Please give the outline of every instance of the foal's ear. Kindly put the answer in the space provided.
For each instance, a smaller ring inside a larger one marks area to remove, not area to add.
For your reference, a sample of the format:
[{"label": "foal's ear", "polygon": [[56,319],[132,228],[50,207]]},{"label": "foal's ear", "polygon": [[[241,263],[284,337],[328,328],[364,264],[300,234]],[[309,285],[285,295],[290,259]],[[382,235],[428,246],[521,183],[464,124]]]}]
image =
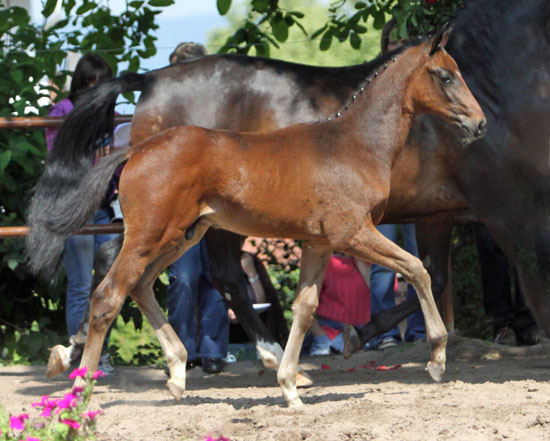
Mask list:
[{"label": "foal's ear", "polygon": [[430,52],[430,56],[437,52],[439,50],[445,48],[449,38],[449,36],[452,30],[452,26],[445,24],[440,28],[436,34],[432,39],[432,43]]}]

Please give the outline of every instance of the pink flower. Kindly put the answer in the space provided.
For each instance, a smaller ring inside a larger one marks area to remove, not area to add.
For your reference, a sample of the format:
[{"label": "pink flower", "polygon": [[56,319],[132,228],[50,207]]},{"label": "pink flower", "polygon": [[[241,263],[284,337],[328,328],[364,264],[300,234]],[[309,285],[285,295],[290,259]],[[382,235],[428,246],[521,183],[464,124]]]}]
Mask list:
[{"label": "pink flower", "polygon": [[100,377],[105,377],[105,373],[104,373],[100,370],[98,370],[93,373],[92,378],[93,380],[97,380]]},{"label": "pink flower", "polygon": [[72,393],[75,395],[80,395],[84,389],[84,387],[80,386],[74,386],[72,390]]},{"label": "pink flower", "polygon": [[31,406],[34,407],[42,407],[47,405],[49,399],[49,395],[43,395],[45,396],[41,396],[41,400],[38,402],[31,403]]},{"label": "pink flower", "polygon": [[89,411],[82,413],[82,417],[88,417],[92,422],[94,419],[97,415],[102,413],[102,410],[99,409],[94,411]]},{"label": "pink flower", "polygon": [[60,420],[60,422],[67,425],[73,429],[79,429],[80,427],[80,426],[79,422],[71,419],[67,419],[63,420]]},{"label": "pink flower", "polygon": [[49,418],[53,409],[56,408],[59,400],[57,399],[52,399],[50,400],[48,395],[44,395],[46,396],[42,396],[40,402],[31,403],[31,407],[36,407],[43,408],[42,412],[41,412],[40,416],[43,417]]},{"label": "pink flower", "polygon": [[41,441],[40,438],[32,437],[28,436],[26,440],[27,441]]},{"label": "pink flower", "polygon": [[88,371],[88,369],[85,365],[84,367],[73,370],[69,376],[70,379],[76,379],[74,378],[80,377],[84,378]]},{"label": "pink flower", "polygon": [[40,415],[42,417],[49,418],[51,415],[52,410],[56,408],[58,403],[61,400],[55,399],[48,399],[44,401],[44,407]]},{"label": "pink flower", "polygon": [[59,400],[57,404],[58,408],[56,412],[56,413],[60,413],[63,409],[70,409],[76,406],[77,402],[77,396],[76,396],[71,393],[67,393],[69,394],[65,394],[63,398]]},{"label": "pink flower", "polygon": [[14,430],[24,430],[24,421],[29,418],[29,414],[22,414],[20,415],[11,416],[10,419],[10,427]]},{"label": "pink flower", "polygon": [[53,408],[49,407],[44,407],[44,408],[40,414],[40,416],[46,418],[50,418]]}]

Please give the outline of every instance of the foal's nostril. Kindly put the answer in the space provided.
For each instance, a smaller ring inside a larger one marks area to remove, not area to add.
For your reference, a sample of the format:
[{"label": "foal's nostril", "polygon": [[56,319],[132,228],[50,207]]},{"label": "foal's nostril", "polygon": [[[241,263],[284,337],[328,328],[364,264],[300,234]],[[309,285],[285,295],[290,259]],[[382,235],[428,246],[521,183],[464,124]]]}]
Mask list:
[{"label": "foal's nostril", "polygon": [[480,136],[484,134],[487,126],[487,121],[484,119],[483,119],[479,122],[478,126],[477,131],[476,129],[475,135],[479,137]]}]

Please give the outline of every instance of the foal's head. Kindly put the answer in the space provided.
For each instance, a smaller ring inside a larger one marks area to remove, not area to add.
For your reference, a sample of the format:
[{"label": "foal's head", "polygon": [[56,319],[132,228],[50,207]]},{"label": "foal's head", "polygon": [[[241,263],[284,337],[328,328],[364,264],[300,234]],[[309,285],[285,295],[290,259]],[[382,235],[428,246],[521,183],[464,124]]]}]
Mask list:
[{"label": "foal's head", "polygon": [[408,88],[411,99],[414,103],[414,107],[422,112],[435,114],[456,125],[461,129],[461,133],[464,143],[468,143],[482,136],[485,132],[487,122],[482,110],[464,81],[456,63],[444,48],[447,42],[450,30],[440,32],[430,40],[422,44],[419,48],[423,53],[422,57],[424,62],[411,79],[411,83]]}]

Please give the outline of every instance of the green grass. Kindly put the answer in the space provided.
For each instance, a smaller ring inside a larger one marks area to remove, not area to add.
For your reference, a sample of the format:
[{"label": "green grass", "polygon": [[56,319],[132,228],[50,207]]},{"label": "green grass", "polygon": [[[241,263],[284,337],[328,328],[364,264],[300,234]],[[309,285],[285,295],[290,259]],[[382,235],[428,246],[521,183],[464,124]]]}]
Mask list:
[{"label": "green grass", "polygon": [[141,329],[136,329],[132,320],[126,323],[120,315],[112,329],[109,341],[109,351],[115,365],[154,365],[159,366],[163,365],[164,360],[161,348],[151,324],[144,318]]}]

